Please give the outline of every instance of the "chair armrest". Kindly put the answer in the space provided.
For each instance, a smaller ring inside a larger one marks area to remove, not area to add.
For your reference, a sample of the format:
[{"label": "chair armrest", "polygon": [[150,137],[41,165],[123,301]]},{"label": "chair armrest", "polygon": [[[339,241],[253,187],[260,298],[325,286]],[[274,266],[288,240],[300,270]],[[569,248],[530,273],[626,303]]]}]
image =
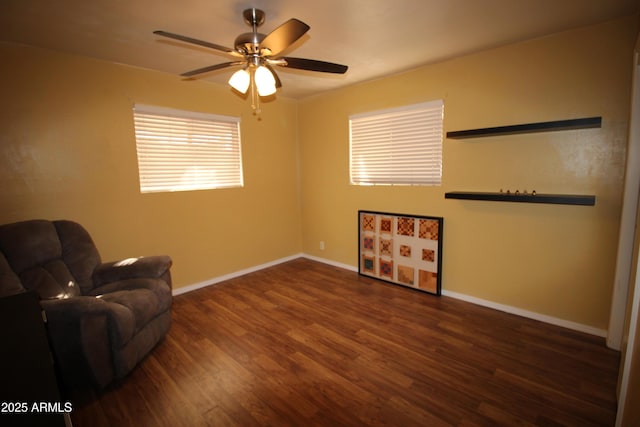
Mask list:
[{"label": "chair armrest", "polygon": [[[94,288],[98,287],[105,284],[121,280],[140,278],[164,278],[168,277],[169,270],[172,264],[172,259],[168,256],[147,256],[149,257],[131,258],[120,261],[104,263],[100,265],[94,270],[93,277]],[[170,278],[168,281],[170,285]]]},{"label": "chair armrest", "polygon": [[80,316],[87,314],[100,314],[105,313],[108,309],[106,302],[99,298],[92,296],[77,296],[72,298],[40,300],[40,304],[45,311],[47,317],[47,321],[74,321]]},{"label": "chair armrest", "polygon": [[41,305],[45,312],[47,320],[47,328],[50,339],[50,343],[64,384],[69,387],[79,386],[83,387],[88,383],[102,388],[114,378],[115,373],[113,367],[110,344],[109,327],[109,304],[97,297],[78,296],[66,299],[48,300],[40,300]]}]

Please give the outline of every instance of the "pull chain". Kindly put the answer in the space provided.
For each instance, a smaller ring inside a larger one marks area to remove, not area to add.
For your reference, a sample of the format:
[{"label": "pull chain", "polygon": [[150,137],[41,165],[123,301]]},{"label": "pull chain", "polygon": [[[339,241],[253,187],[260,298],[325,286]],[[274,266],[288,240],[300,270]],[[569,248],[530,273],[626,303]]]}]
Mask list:
[{"label": "pull chain", "polygon": [[257,91],[255,80],[255,70],[252,69],[250,74],[251,78],[251,90],[252,106],[255,115],[260,115],[261,111],[260,106],[260,99],[259,95]]}]

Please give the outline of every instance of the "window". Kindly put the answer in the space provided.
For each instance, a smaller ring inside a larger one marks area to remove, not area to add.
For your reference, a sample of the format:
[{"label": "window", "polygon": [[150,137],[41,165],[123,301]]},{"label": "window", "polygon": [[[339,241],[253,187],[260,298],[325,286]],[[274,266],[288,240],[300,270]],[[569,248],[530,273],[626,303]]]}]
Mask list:
[{"label": "window", "polygon": [[349,117],[350,133],[350,174],[351,184],[360,185],[440,185],[442,173],[443,104],[441,100],[409,106],[354,115]]},{"label": "window", "polygon": [[134,110],[134,119],[141,193],[180,191],[237,187],[243,187],[242,161],[241,156],[239,118],[200,113],[136,104]]}]

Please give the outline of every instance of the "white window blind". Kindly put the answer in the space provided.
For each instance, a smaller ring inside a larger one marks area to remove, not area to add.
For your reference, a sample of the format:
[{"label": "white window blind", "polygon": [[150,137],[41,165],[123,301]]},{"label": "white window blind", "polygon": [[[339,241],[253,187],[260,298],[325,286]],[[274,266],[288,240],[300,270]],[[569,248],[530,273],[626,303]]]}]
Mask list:
[{"label": "white window blind", "polygon": [[134,118],[141,193],[197,190],[220,188],[243,187],[243,177],[240,138],[240,118],[200,113],[136,104],[134,108]]},{"label": "white window blind", "polygon": [[442,173],[443,101],[439,100],[409,106],[349,116],[350,132],[350,173],[351,183],[357,185],[440,185]]}]

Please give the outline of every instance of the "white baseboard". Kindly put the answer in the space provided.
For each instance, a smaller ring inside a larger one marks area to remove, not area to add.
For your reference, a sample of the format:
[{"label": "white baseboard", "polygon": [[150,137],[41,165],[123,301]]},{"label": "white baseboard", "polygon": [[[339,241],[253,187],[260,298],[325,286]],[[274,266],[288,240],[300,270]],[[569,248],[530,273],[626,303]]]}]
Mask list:
[{"label": "white baseboard", "polygon": [[212,285],[241,276],[267,268],[305,256],[302,254],[296,254],[259,265],[234,272],[207,280],[189,285],[184,287],[176,288],[171,293],[175,296],[189,292]]},{"label": "white baseboard", "polygon": [[315,261],[333,266],[354,272],[358,272],[358,268],[354,266],[346,264],[315,256],[307,254],[301,254],[301,257]]},{"label": "white baseboard", "polygon": [[[534,312],[478,298],[464,294],[443,289],[442,295],[500,311],[558,326],[592,335],[606,338],[607,334],[606,330]],[[299,258],[304,258],[347,270],[357,272],[358,268],[354,266],[303,253],[299,253],[294,255],[282,258],[263,264],[238,271],[187,286],[178,288],[173,291],[173,295],[178,295],[189,292],[247,274]]]},{"label": "white baseboard", "polygon": [[582,324],[530,311],[511,306],[506,305],[451,291],[443,290],[442,295],[461,300],[489,308],[508,313],[554,325],[600,337],[606,337],[608,331]]}]

